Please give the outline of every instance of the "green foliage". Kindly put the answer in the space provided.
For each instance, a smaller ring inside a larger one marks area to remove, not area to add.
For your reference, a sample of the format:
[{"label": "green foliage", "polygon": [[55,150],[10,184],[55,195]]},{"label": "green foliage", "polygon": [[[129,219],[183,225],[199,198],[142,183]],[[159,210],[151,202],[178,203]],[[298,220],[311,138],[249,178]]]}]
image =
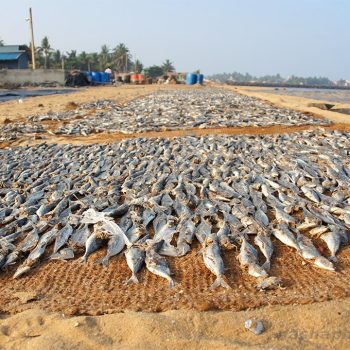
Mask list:
[{"label": "green foliage", "polygon": [[139,74],[140,73],[141,73],[144,68],[142,62],[137,59],[133,62],[132,67],[132,71]]},{"label": "green foliage", "polygon": [[114,67],[117,72],[126,72],[130,70],[132,65],[130,52],[126,45],[124,43],[120,43],[114,48],[113,53],[113,59]]},{"label": "green foliage", "polygon": [[44,69],[47,69],[49,66],[50,61],[50,57],[52,53],[54,50],[51,48],[48,37],[46,36],[42,39],[41,44],[41,46],[37,47],[37,56],[39,63],[39,65],[44,67]]},{"label": "green foliage", "polygon": [[80,62],[78,61],[77,52],[76,50],[71,50],[71,51],[66,53],[65,58],[65,68],[71,70],[75,69],[79,69],[80,65]]},{"label": "green foliage", "polygon": [[149,67],[144,69],[144,72],[147,77],[156,78],[163,75],[164,73],[163,68],[159,66],[155,65]]},{"label": "green foliage", "polygon": [[166,59],[165,62],[163,62],[162,66],[163,72],[174,72],[175,70],[175,68],[172,62],[168,59]]},{"label": "green foliage", "polygon": [[[47,35],[41,40],[41,45],[37,49],[37,63],[38,67],[50,67],[58,69],[62,68],[62,64],[64,61],[64,68],[68,70],[81,70],[85,71],[89,70],[94,71],[104,71],[107,67],[111,67],[113,71],[122,72],[128,72],[132,71],[138,73],[143,72],[144,66],[140,60],[136,59],[133,61],[128,47],[123,43],[118,43],[112,51],[107,45],[102,45],[100,52],[87,52],[83,51],[79,53],[75,49],[64,53],[57,49],[53,49],[50,44]],[[158,77],[169,71],[174,71],[175,69],[174,64],[168,59],[163,62],[162,66],[154,65],[145,69],[145,74],[154,78]],[[0,44],[4,42],[0,39]]]},{"label": "green foliage", "polygon": [[101,50],[99,56],[100,69],[98,70],[104,71],[107,67],[111,65],[111,61],[112,57],[110,53],[110,51],[107,45],[102,45]]},{"label": "green foliage", "polygon": [[248,73],[243,74],[237,72],[229,73],[216,74],[207,78],[214,80],[222,82],[228,82],[230,81],[240,83],[246,83],[250,82],[272,84],[281,84],[300,85],[331,86],[334,84],[328,78],[324,77],[308,77],[304,78],[302,77],[298,77],[293,75],[287,78],[283,78],[280,74],[272,75],[267,75],[259,77],[253,76]]},{"label": "green foliage", "polygon": [[50,64],[52,68],[58,69],[62,68],[62,59],[63,57],[60,51],[61,50],[55,50],[52,54],[52,59]]},{"label": "green foliage", "polygon": [[1,38],[0,41],[0,46],[4,46],[4,42]]},{"label": "green foliage", "polygon": [[[88,56],[88,62],[89,70],[94,71],[98,71],[100,68],[99,58],[99,54],[97,53],[90,53],[86,55]],[[82,69],[81,67],[80,69]]]}]

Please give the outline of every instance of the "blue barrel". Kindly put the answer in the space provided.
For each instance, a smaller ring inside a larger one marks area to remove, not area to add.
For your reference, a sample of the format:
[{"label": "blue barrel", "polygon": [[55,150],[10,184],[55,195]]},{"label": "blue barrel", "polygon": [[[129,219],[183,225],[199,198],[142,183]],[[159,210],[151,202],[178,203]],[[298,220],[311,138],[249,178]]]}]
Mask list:
[{"label": "blue barrel", "polygon": [[189,85],[193,85],[197,83],[197,74],[189,73],[187,73],[186,78],[186,84]]},{"label": "blue barrel", "polygon": [[204,81],[204,75],[202,74],[198,74],[197,77],[197,82],[198,84],[203,85]]},{"label": "blue barrel", "polygon": [[104,83],[109,83],[110,81],[110,74],[108,74],[110,73],[100,72],[101,78],[101,82]]},{"label": "blue barrel", "polygon": [[92,81],[95,82],[101,82],[101,73],[99,72],[91,72]]}]

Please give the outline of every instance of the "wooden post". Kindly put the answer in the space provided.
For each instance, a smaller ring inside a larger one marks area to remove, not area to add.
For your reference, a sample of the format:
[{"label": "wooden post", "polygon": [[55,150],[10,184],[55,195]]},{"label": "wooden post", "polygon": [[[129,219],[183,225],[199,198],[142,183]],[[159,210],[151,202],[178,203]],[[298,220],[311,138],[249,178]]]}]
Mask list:
[{"label": "wooden post", "polygon": [[33,9],[29,8],[29,21],[31,33],[31,47],[32,63],[32,67],[34,71],[36,69],[35,52],[34,36],[33,25],[32,14],[32,10]]}]

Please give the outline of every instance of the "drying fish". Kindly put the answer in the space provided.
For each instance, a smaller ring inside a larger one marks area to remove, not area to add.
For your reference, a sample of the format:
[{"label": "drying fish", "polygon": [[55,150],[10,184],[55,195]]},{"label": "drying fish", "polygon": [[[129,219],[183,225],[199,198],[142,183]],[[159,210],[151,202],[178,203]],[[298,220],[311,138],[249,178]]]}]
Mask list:
[{"label": "drying fish", "polygon": [[254,239],[255,244],[258,246],[265,257],[266,261],[261,267],[268,271],[270,269],[271,257],[273,253],[273,245],[269,236],[265,234],[258,234]]},{"label": "drying fish", "polygon": [[90,255],[98,249],[102,244],[102,240],[98,238],[96,232],[92,233],[86,241],[86,243],[85,252],[82,258],[83,263],[87,263],[87,261]]},{"label": "drying fish", "polygon": [[272,230],[273,235],[283,243],[286,245],[295,249],[299,252],[300,248],[294,235],[288,228],[285,224],[278,224],[277,227]]},{"label": "drying fish", "polygon": [[328,270],[331,271],[335,271],[334,265],[327,259],[321,255],[314,260],[314,265],[322,269]]},{"label": "drying fish", "polygon": [[328,248],[331,253],[331,255],[329,259],[335,262],[337,261],[336,254],[339,249],[341,241],[339,236],[336,232],[332,231],[330,231],[322,234],[320,237],[327,245]]},{"label": "drying fish", "polygon": [[142,247],[149,238],[149,236],[147,235],[134,244],[129,241],[126,243],[128,248],[125,252],[125,255],[127,263],[132,273],[131,277],[126,281],[126,284],[135,283],[139,283],[139,281],[136,274],[139,272],[142,266],[145,262],[146,253],[145,251],[145,247]]},{"label": "drying fish", "polygon": [[208,237],[204,242],[204,246],[202,250],[203,258],[205,264],[208,269],[216,276],[216,280],[214,282],[210,287],[210,289],[214,289],[220,286],[229,289],[229,285],[225,282],[223,278],[224,270],[224,264],[220,254],[220,247],[216,239],[211,238],[213,237]]},{"label": "drying fish", "polygon": [[297,233],[297,243],[299,248],[300,248],[299,252],[301,256],[305,259],[314,259],[318,258],[321,254],[313,244],[311,239],[300,233]]},{"label": "drying fish", "polygon": [[52,260],[66,260],[73,259],[74,257],[74,253],[72,249],[70,248],[64,248],[59,251],[51,255],[50,258]]},{"label": "drying fish", "polygon": [[[127,246],[125,257],[132,272],[130,282],[134,282],[144,258],[148,269],[172,282],[169,266],[163,256],[179,257],[190,253],[200,242],[203,258],[220,280],[223,276],[221,249],[238,248],[240,264],[254,277],[267,279],[267,270],[273,265],[271,235],[292,248],[316,266],[333,271],[336,267],[316,249],[315,239],[322,238],[329,248],[333,262],[341,244],[348,244],[350,201],[349,185],[350,165],[349,157],[350,133],[318,129],[296,133],[277,135],[187,136],[168,139],[139,137],[104,145],[66,145],[42,144],[21,147],[11,146],[0,150],[0,236],[10,248],[1,247],[1,264],[4,269],[20,261],[21,265],[15,266],[17,278],[28,271],[45,256],[61,259],[71,258],[85,248],[83,261],[103,245],[108,249],[103,261],[106,266],[110,257],[120,253]],[[54,133],[89,134],[106,130],[128,132],[185,128],[196,125],[204,128],[230,126],[292,125],[328,123],[300,113],[284,110],[276,110],[260,101],[209,88],[196,92],[159,92],[131,102],[121,108],[112,102],[101,101],[77,107],[77,112],[54,113],[58,121],[53,128]],[[21,137],[27,126],[6,125],[6,132],[0,126],[0,137]],[[260,263],[256,249],[251,245],[253,240],[264,256]],[[33,117],[29,122],[35,131],[40,118]],[[103,108],[97,114],[84,112],[97,106]],[[149,230],[152,241],[140,243]],[[162,107],[161,115],[153,113]],[[179,114],[179,104],[184,112]],[[40,132],[45,133],[46,124]]]},{"label": "drying fish", "polygon": [[105,267],[107,267],[110,258],[120,253],[125,246],[125,240],[123,235],[117,234],[110,236],[110,237],[108,241],[107,253],[105,257],[104,257],[99,261],[98,262],[102,264]]},{"label": "drying fish", "polygon": [[168,280],[170,289],[171,288],[175,285],[174,281],[171,277],[171,272],[165,258],[155,252],[154,249],[150,249],[146,250],[146,256],[145,261],[147,269],[152,273]]},{"label": "drying fish", "polygon": [[244,238],[242,238],[242,241],[239,255],[237,257],[242,267],[248,267],[248,274],[249,274],[254,277],[263,277],[267,276],[267,272],[260,266],[258,264],[258,255],[256,249]]},{"label": "drying fish", "polygon": [[59,231],[58,231],[54,247],[53,252],[53,253],[57,253],[60,248],[65,245],[71,235],[73,231],[73,229],[71,225],[68,224],[64,227]]}]

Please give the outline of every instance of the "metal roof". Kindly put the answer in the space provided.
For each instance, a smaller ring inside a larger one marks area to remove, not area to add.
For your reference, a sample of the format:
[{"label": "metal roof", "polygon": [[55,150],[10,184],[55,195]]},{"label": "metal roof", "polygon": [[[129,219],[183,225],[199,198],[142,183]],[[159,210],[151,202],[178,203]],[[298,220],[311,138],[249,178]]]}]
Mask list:
[{"label": "metal roof", "polygon": [[9,53],[16,52],[20,52],[23,50],[20,50],[19,45],[2,45],[4,46],[0,46],[0,53],[7,53],[11,52]]},{"label": "metal roof", "polygon": [[17,60],[23,53],[24,52],[16,53],[1,53],[0,51],[0,61]]}]

